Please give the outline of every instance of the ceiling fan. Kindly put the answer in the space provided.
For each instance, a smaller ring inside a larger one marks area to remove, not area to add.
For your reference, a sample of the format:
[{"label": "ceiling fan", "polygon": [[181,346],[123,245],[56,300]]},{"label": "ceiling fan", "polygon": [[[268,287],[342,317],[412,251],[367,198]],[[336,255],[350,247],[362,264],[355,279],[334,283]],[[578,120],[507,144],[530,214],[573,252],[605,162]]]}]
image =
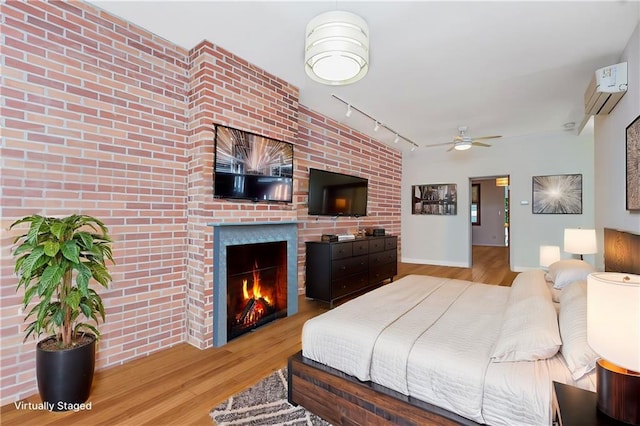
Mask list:
[{"label": "ceiling fan", "polygon": [[444,143],[431,145],[427,145],[427,147],[431,147],[449,145],[453,145],[446,151],[448,152],[454,149],[462,151],[462,150],[466,150],[474,146],[486,147],[490,147],[491,145],[481,142],[477,142],[480,140],[493,139],[502,137],[501,135],[491,136],[473,137],[467,136],[467,126],[461,126],[458,128],[459,134],[452,141]]}]

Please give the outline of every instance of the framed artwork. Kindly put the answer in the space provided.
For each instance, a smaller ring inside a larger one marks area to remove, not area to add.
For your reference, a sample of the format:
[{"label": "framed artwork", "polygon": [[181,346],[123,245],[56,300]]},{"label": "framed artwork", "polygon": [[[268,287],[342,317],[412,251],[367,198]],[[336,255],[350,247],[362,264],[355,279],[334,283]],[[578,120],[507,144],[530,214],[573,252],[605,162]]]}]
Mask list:
[{"label": "framed artwork", "polygon": [[534,176],[532,184],[533,199],[532,206],[532,210],[534,214],[582,214],[582,174],[568,174],[565,175]]},{"label": "framed artwork", "polygon": [[640,211],[640,115],[626,128],[626,209],[630,211]]},{"label": "framed artwork", "polygon": [[457,184],[425,184],[423,185],[412,185],[412,214],[435,215],[457,215]]}]

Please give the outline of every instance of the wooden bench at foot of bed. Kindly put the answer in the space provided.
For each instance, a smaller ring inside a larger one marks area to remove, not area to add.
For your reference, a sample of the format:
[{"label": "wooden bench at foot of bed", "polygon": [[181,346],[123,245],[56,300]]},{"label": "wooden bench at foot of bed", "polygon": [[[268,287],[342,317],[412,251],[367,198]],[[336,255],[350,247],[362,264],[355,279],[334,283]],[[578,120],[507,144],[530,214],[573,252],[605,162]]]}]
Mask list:
[{"label": "wooden bench at foot of bed", "polygon": [[301,351],[288,358],[288,399],[291,404],[300,405],[334,425],[360,425],[364,426],[385,425],[423,425],[446,426],[461,425],[478,426],[475,422],[438,407],[402,394],[371,382],[362,382],[351,376],[302,356]]}]

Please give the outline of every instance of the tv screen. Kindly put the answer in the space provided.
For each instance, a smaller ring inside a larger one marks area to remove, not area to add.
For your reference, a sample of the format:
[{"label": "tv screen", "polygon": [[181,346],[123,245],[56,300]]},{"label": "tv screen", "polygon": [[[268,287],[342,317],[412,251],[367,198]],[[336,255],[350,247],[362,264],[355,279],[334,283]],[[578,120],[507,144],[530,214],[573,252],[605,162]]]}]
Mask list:
[{"label": "tv screen", "polygon": [[220,125],[215,125],[214,132],[215,155],[214,162],[214,196],[218,198],[243,199],[251,200],[255,202],[292,202],[293,183],[293,144],[281,141],[244,131]]},{"label": "tv screen", "polygon": [[310,169],[309,178],[308,215],[315,215],[342,216],[365,216],[367,208],[368,184],[368,180],[364,178],[316,169]]}]

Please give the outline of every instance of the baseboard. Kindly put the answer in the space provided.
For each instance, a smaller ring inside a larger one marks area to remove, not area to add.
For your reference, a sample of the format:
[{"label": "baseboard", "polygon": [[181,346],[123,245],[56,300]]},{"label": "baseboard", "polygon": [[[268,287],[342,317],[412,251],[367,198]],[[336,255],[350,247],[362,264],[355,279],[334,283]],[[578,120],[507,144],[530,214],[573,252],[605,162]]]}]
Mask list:
[{"label": "baseboard", "polygon": [[425,264],[426,265],[442,266],[455,267],[469,268],[471,265],[467,263],[461,262],[454,262],[438,260],[420,259],[408,258],[402,257],[401,260],[402,263]]}]

